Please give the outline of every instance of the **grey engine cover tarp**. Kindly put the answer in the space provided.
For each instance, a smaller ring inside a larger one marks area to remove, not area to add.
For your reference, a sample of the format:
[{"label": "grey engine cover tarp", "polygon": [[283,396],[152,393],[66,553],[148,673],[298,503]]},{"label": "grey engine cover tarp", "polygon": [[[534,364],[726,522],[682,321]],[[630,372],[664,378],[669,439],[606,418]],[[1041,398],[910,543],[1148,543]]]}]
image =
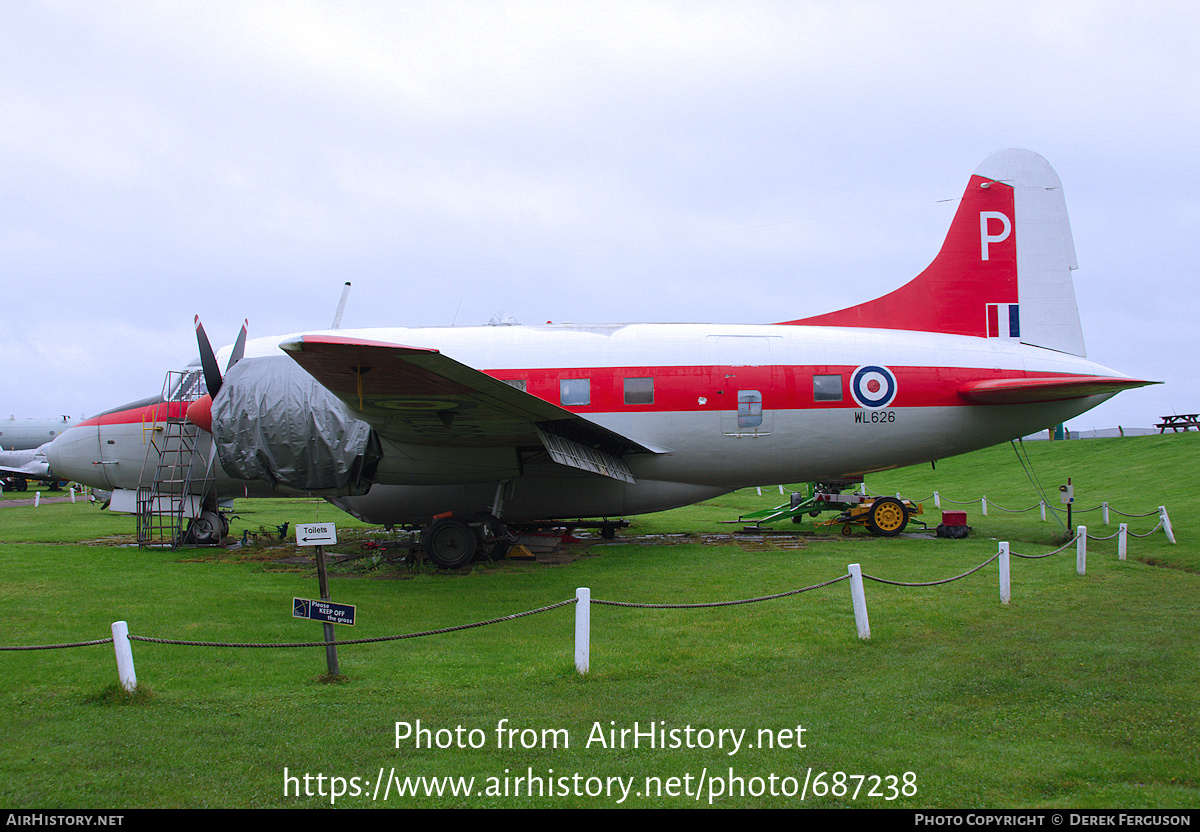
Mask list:
[{"label": "grey engine cover tarp", "polygon": [[242,360],[228,370],[212,406],[212,429],[219,459],[227,474],[237,478],[266,480],[282,490],[310,493],[348,495],[366,493],[382,453],[379,440],[369,425],[351,415],[340,401],[287,356]]}]

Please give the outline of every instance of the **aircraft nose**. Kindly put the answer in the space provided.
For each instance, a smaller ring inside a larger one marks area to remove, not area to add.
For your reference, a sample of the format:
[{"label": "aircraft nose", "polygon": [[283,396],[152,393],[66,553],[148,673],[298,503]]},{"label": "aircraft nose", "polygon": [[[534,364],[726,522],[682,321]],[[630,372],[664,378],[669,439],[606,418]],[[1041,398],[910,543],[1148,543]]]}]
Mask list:
[{"label": "aircraft nose", "polygon": [[51,469],[56,476],[89,485],[108,487],[107,481],[97,481],[98,475],[103,478],[103,466],[99,465],[97,437],[95,428],[72,427],[62,432],[44,448]]}]

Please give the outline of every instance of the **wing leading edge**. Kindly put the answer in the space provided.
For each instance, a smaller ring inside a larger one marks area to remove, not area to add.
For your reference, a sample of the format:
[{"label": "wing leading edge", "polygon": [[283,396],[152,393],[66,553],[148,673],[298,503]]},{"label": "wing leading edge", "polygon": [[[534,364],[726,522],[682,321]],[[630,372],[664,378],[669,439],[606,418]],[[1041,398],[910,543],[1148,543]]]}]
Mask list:
[{"label": "wing leading edge", "polygon": [[634,479],[622,456],[634,453],[671,453],[668,449],[642,444],[441,354],[437,350],[328,335],[307,335],[280,345],[285,352],[380,435],[396,443],[480,448],[503,446],[544,448],[557,463],[632,483]]}]

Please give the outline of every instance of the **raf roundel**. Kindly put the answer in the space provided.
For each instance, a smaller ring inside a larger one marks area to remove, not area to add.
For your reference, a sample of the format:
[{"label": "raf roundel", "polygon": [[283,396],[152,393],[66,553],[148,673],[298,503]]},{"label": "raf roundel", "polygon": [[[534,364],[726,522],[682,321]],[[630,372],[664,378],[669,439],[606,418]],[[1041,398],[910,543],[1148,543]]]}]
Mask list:
[{"label": "raf roundel", "polygon": [[861,406],[867,408],[883,408],[891,404],[897,394],[897,383],[894,375],[888,368],[877,365],[865,365],[857,368],[852,375],[850,387],[853,398]]}]

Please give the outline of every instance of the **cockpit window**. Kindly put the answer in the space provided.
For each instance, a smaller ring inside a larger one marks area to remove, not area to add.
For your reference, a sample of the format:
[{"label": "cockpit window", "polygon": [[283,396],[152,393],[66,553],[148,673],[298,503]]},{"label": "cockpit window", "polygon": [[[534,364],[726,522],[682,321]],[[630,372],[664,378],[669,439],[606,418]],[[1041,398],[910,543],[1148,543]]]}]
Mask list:
[{"label": "cockpit window", "polygon": [[170,391],[170,401],[190,401],[200,398],[207,392],[204,387],[203,374],[200,369],[194,369],[190,368],[181,373],[179,380]]}]

